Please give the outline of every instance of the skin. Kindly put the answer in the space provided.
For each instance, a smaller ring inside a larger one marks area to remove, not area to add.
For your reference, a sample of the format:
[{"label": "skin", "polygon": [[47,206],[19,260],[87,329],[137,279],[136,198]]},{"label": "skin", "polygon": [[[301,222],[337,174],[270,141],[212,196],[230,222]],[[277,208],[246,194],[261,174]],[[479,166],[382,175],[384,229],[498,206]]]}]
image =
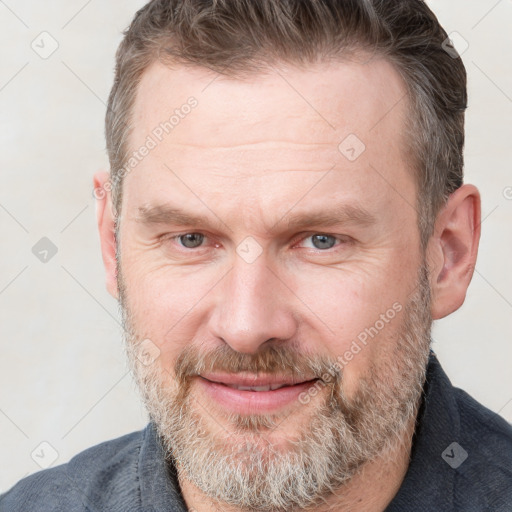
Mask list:
[{"label": "skin", "polygon": [[[246,80],[228,79],[205,69],[178,67],[171,69],[157,62],[144,73],[136,99],[130,144],[134,149],[143,144],[150,132],[193,95],[199,103],[125,178],[120,223],[120,252],[129,305],[139,330],[160,348],[158,363],[172,375],[173,364],[183,349],[192,342],[209,350],[225,343],[238,352],[253,354],[271,338],[290,344],[299,352],[337,357],[344,354],[352,341],[395,303],[405,304],[414,288],[423,256],[420,248],[414,176],[402,154],[402,127],[407,105],[405,86],[392,66],[383,61],[321,63],[301,70],[284,64]],[[432,298],[432,319],[440,319],[458,309],[464,300],[476,260],[480,231],[480,196],[475,186],[465,185],[451,195],[437,219],[427,250]],[[398,450],[370,462],[343,490],[343,501],[351,506],[341,509],[335,494],[319,510],[382,511],[397,492],[406,472],[414,427],[411,423]],[[380,357],[391,352],[401,320],[400,313],[381,333],[346,365],[344,385],[348,397],[353,396],[361,376]],[[97,217],[108,292],[118,299],[113,212],[109,192],[97,203]],[[365,209],[372,222],[345,219],[330,227],[322,223],[288,229],[287,224],[292,215],[331,212],[339,205]],[[210,225],[196,224],[144,223],[139,220],[140,209],[167,203],[208,219]],[[273,444],[285,443],[313,412],[314,400],[310,406],[291,408],[285,421],[271,435]],[[199,512],[218,510],[198,489],[184,479],[180,483],[188,507]],[[208,408],[212,430],[230,428],[223,411],[194,388],[195,398]],[[337,147],[352,132],[364,143],[367,149],[354,161],[347,160]],[[235,250],[248,237],[254,238],[262,252],[254,262],[248,264]],[[169,236],[197,232],[207,235],[201,248],[188,249]],[[317,249],[311,235],[328,234],[337,238],[334,248]],[[94,178],[94,188],[104,188],[110,175],[99,171]]]}]

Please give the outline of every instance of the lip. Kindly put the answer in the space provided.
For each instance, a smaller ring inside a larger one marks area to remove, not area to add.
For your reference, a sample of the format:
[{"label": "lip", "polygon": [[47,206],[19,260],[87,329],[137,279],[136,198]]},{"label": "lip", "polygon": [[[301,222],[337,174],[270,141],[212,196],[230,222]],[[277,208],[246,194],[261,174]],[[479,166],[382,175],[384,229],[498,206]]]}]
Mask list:
[{"label": "lip", "polygon": [[[288,377],[270,376],[255,376],[239,374],[209,374],[204,376],[198,375],[197,380],[205,394],[212,400],[224,409],[237,414],[261,414],[275,412],[296,402],[301,394],[306,391],[320,379],[313,377],[308,380],[303,379],[299,382],[293,380]],[[285,385],[278,389],[267,391],[260,391],[240,390],[230,387],[229,385],[251,386]]]}]

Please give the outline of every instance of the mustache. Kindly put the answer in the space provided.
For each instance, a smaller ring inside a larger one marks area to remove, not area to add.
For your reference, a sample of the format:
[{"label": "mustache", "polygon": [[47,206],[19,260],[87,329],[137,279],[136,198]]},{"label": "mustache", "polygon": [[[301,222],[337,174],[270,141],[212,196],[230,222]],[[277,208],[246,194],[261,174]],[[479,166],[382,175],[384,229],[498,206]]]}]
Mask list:
[{"label": "mustache", "polygon": [[208,352],[201,353],[199,347],[192,345],[184,349],[175,362],[175,376],[179,383],[184,384],[192,378],[205,372],[234,373],[246,373],[276,375],[298,379],[305,377],[327,380],[331,383],[335,383],[341,379],[342,373],[339,363],[333,358],[324,356],[303,354],[298,352],[288,344],[280,345],[266,345],[254,354],[242,353],[235,351],[228,345],[222,345]]}]

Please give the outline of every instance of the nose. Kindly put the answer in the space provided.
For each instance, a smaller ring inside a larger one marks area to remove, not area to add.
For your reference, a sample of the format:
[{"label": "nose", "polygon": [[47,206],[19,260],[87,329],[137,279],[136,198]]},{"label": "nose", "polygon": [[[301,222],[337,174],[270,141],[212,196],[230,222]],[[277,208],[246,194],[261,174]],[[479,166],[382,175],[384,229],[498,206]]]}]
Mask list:
[{"label": "nose", "polygon": [[297,329],[297,321],[292,309],[294,303],[289,296],[290,292],[267,266],[263,255],[251,264],[237,257],[234,265],[217,291],[217,299],[214,312],[210,317],[210,332],[215,338],[220,338],[237,352],[252,354],[256,353],[262,344],[272,339],[284,340],[292,338],[295,334]]}]

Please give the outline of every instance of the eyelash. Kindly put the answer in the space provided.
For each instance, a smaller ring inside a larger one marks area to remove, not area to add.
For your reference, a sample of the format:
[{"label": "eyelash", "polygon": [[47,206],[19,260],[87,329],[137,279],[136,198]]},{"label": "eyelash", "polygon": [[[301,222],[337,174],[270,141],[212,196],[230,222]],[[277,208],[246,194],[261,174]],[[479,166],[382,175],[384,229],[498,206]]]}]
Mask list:
[{"label": "eyelash", "polygon": [[[337,236],[333,234],[321,232],[313,232],[306,236],[302,235],[293,239],[292,244],[294,245],[298,242],[303,241],[316,235],[323,235],[334,238],[339,243],[331,248],[322,250],[323,249],[307,248],[319,253],[327,253],[331,252],[336,248],[342,245],[346,245],[352,241],[351,237],[341,235]],[[195,248],[187,248],[179,244],[179,238],[188,234],[198,234],[203,235],[207,239],[211,238],[209,236],[201,232],[190,231],[168,236],[164,235],[160,238],[164,241],[170,240],[174,242],[177,242],[183,252],[191,252],[206,248],[202,246]]]}]

